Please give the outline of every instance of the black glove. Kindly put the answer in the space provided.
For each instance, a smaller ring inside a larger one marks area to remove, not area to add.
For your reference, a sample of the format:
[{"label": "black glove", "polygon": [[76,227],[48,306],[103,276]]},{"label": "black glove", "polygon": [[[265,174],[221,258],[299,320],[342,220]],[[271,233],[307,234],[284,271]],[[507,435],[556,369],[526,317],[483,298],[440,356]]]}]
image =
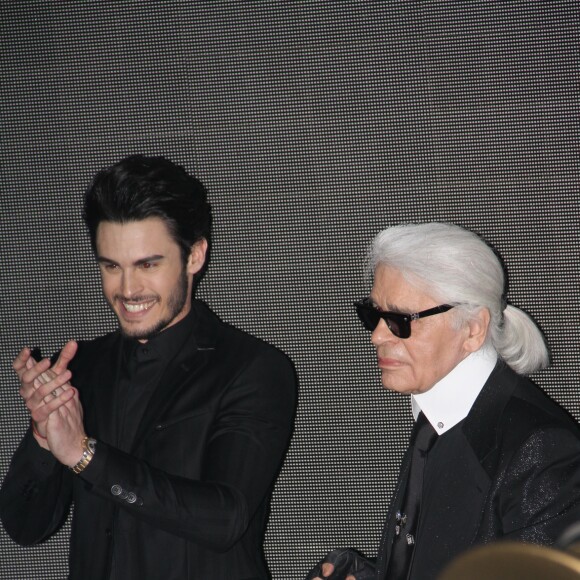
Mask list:
[{"label": "black glove", "polygon": [[[352,575],[358,580],[375,580],[376,572],[374,565],[364,558],[356,551],[352,549],[337,549],[332,551],[328,554],[310,571],[305,580],[312,580],[317,577],[332,580],[344,580],[348,575]],[[330,576],[326,577],[322,575],[322,564],[329,563],[334,566],[334,571]]]}]

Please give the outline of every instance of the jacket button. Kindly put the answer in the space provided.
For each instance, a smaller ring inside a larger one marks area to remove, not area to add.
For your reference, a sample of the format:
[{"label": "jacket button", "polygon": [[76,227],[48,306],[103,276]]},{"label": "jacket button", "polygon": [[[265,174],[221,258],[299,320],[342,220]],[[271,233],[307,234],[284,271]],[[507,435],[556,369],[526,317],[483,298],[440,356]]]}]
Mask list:
[{"label": "jacket button", "polygon": [[126,498],[127,503],[132,504],[136,502],[137,498],[136,494],[134,492],[130,492],[127,497],[127,500]]},{"label": "jacket button", "polygon": [[120,485],[116,484],[111,487],[111,491],[112,495],[117,496],[119,496],[123,491],[122,487]]},{"label": "jacket button", "polygon": [[120,499],[126,500],[129,494],[130,493],[123,489],[119,495]]}]

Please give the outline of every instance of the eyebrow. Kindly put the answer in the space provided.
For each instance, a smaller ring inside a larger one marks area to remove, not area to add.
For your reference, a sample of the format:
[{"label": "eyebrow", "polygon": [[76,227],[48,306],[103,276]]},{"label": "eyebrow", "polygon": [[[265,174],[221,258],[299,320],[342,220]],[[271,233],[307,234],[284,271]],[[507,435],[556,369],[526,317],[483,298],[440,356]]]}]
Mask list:
[{"label": "eyebrow", "polygon": [[413,314],[416,310],[408,309],[403,309],[395,306],[391,304],[387,304],[387,309],[385,310],[382,309],[373,298],[372,296],[368,296],[371,302],[375,308],[382,312],[390,312],[400,314]]},{"label": "eyebrow", "polygon": [[[166,257],[162,255],[151,255],[153,256],[148,256],[135,261],[133,264],[135,266],[139,266],[145,263],[154,262],[160,261]],[[98,263],[109,264],[113,265],[120,266],[117,262],[111,259],[104,256],[97,256],[96,260]]]}]

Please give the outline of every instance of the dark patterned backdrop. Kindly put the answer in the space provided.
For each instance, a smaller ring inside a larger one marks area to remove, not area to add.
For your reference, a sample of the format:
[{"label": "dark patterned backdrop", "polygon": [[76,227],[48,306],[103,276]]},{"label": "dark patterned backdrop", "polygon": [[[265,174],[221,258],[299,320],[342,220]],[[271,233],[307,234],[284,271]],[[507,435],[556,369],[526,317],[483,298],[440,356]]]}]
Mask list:
[{"label": "dark patterned backdrop", "polygon": [[[302,391],[294,439],[275,493],[265,551],[275,580],[298,580],[332,546],[355,546],[373,556],[410,424],[408,400],[382,391],[368,336],[356,322],[351,303],[369,291],[362,267],[366,246],[378,230],[401,221],[451,220],[481,233],[501,251],[511,272],[510,301],[532,313],[544,329],[552,349],[553,367],[534,378],[577,417],[580,413],[578,386],[579,307],[578,18],[578,2],[335,2],[45,1],[13,0],[2,4],[0,262],[2,323],[1,374],[0,477],[28,423],[9,364],[22,345],[37,345],[50,354],[70,338],[90,338],[115,326],[100,296],[97,273],[79,215],[81,194],[94,172],[130,153],[164,154],[198,174],[208,186],[216,217],[213,260],[199,293],[224,319],[279,346],[295,360]],[[19,548],[0,530],[0,578],[10,580],[65,578],[68,526],[57,536],[36,548]]]}]

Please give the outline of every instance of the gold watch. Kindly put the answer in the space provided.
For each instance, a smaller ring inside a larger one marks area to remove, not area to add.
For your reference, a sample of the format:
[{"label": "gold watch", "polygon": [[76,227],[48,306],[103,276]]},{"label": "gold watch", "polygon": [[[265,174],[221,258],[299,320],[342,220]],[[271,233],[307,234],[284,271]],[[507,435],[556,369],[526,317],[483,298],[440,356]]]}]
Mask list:
[{"label": "gold watch", "polygon": [[79,474],[88,466],[92,459],[95,453],[96,449],[96,445],[97,441],[93,438],[85,437],[82,441],[83,455],[79,461],[75,465],[69,468],[76,474]]}]

